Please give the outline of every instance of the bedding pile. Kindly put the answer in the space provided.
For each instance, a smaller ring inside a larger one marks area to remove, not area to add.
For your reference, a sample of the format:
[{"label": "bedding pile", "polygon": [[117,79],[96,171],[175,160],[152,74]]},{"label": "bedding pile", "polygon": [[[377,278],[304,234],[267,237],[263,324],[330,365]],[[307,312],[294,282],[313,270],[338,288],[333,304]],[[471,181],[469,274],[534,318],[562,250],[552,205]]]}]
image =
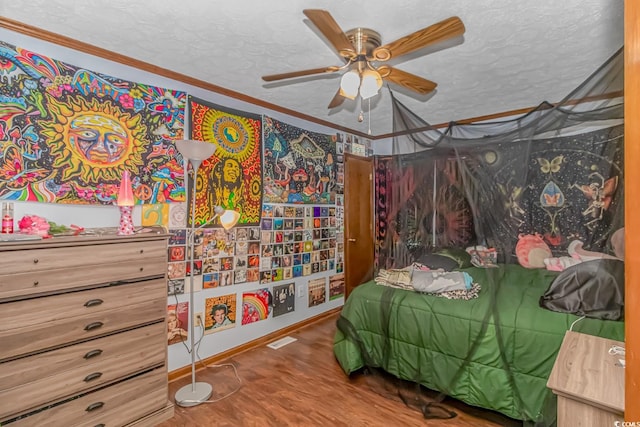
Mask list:
[{"label": "bedding pile", "polygon": [[467,272],[457,271],[431,270],[419,264],[415,263],[413,265],[400,269],[379,270],[374,282],[379,285],[386,286],[433,295],[451,299],[459,299],[466,300],[477,298],[480,291],[480,285],[473,282],[473,278]]}]

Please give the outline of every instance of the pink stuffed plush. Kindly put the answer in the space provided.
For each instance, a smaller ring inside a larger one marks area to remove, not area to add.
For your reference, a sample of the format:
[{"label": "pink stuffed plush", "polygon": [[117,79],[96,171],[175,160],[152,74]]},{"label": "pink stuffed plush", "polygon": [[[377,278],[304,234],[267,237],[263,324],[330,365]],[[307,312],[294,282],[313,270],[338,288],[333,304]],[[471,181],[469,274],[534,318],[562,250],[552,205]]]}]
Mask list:
[{"label": "pink stuffed plush", "polygon": [[551,251],[548,246],[543,240],[539,234],[520,235],[516,248],[516,255],[520,265],[526,268],[545,268],[546,266],[544,260],[553,256]]}]

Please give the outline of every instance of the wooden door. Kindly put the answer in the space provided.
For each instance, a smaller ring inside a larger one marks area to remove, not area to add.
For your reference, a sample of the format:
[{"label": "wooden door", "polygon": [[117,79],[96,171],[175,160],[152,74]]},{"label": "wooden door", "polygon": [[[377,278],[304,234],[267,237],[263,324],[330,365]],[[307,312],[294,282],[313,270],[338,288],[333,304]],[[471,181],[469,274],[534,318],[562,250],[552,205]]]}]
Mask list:
[{"label": "wooden door", "polygon": [[625,157],[624,163],[625,195],[625,334],[626,356],[625,383],[625,420],[637,424],[640,420],[640,353],[640,289],[638,285],[640,278],[640,219],[638,212],[640,208],[640,169],[637,165],[640,160],[640,147],[636,142],[640,136],[640,73],[640,2],[632,1],[625,1],[625,25],[624,58],[625,62],[624,75]]},{"label": "wooden door", "polygon": [[373,278],[374,256],[373,211],[373,159],[345,154],[345,211],[344,215],[345,225],[345,262],[344,266],[345,272],[345,299],[350,293],[356,286]]}]

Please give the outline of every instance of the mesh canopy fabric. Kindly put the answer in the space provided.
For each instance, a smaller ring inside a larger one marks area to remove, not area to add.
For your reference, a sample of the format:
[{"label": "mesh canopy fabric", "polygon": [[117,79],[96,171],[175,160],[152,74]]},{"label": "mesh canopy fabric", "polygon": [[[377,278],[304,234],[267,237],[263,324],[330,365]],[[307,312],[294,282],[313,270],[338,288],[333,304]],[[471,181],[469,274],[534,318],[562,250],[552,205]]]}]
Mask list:
[{"label": "mesh canopy fabric", "polygon": [[[465,359],[451,371],[426,372],[425,364],[447,368],[422,358],[407,364],[416,366],[408,370],[393,352],[402,344],[397,340],[409,326],[393,326],[402,314],[393,311],[401,304],[396,290],[383,292],[375,324],[386,331],[379,352],[360,325],[344,327],[338,332],[359,345],[366,357],[365,363],[370,369],[391,367],[397,377],[426,385],[438,383],[441,397],[450,393],[473,402],[491,402],[491,394],[505,394],[511,403],[497,410],[527,424],[552,425],[555,421],[553,395],[544,385],[564,332],[580,318],[570,315],[541,321],[547,311],[537,303],[558,272],[577,263],[598,258],[615,258],[610,237],[624,226],[623,53],[621,49],[556,105],[545,101],[528,113],[508,120],[467,124],[451,122],[446,129],[436,129],[392,96],[394,132],[392,155],[375,157],[376,208],[376,271],[404,268],[448,256],[462,266],[461,253],[469,254],[476,270],[470,271],[482,280],[481,302],[468,306],[470,310],[479,310],[470,321],[481,324],[459,336],[447,326],[439,326],[450,340],[468,340],[464,350],[442,350],[441,357],[451,357],[451,361]],[[457,310],[465,312],[459,305],[434,316],[439,303],[427,298],[431,321],[426,323],[419,300],[413,300],[411,324],[425,324],[416,330],[427,347],[436,335],[430,328],[445,324],[442,318]],[[527,353],[518,348],[518,328],[536,330],[538,321],[549,329],[541,333],[542,346],[547,345],[545,360],[537,364],[535,343]],[[482,357],[488,364],[504,373],[503,388],[490,383],[472,385],[473,368]],[[581,328],[588,334],[620,334],[624,323],[613,325],[602,319],[590,324],[588,318]],[[346,325],[358,318],[348,299],[340,322]],[[538,402],[530,403],[533,392],[546,394]],[[505,283],[506,277],[517,277],[521,283]],[[554,341],[543,337],[553,329]],[[531,373],[524,372],[519,365],[531,367]],[[498,354],[486,351],[488,342]],[[540,273],[525,274],[536,268]],[[425,381],[435,375],[439,379]]]},{"label": "mesh canopy fabric", "polygon": [[436,248],[482,245],[496,248],[501,262],[514,262],[516,243],[520,234],[540,233],[555,255],[563,254],[572,240],[580,239],[591,250],[608,250],[608,239],[615,230],[623,226],[623,55],[622,48],[576,89],[555,105],[543,101],[534,111],[507,121],[466,124],[451,123],[445,130],[437,130],[408,109],[392,93],[394,133],[392,156],[376,158],[377,185],[384,201],[378,204],[378,268],[402,267],[419,257],[422,252]]}]

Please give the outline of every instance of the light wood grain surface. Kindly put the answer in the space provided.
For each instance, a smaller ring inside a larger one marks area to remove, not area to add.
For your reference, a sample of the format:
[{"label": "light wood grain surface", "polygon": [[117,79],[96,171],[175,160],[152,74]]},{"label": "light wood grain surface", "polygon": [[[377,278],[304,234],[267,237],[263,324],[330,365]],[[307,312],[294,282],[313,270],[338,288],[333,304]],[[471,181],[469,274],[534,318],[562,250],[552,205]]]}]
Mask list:
[{"label": "light wood grain surface", "polygon": [[547,384],[555,393],[616,413],[622,414],[624,410],[624,379],[625,371],[618,361],[623,356],[610,354],[609,351],[612,346],[624,347],[624,343],[617,341],[571,331],[567,331]]}]

